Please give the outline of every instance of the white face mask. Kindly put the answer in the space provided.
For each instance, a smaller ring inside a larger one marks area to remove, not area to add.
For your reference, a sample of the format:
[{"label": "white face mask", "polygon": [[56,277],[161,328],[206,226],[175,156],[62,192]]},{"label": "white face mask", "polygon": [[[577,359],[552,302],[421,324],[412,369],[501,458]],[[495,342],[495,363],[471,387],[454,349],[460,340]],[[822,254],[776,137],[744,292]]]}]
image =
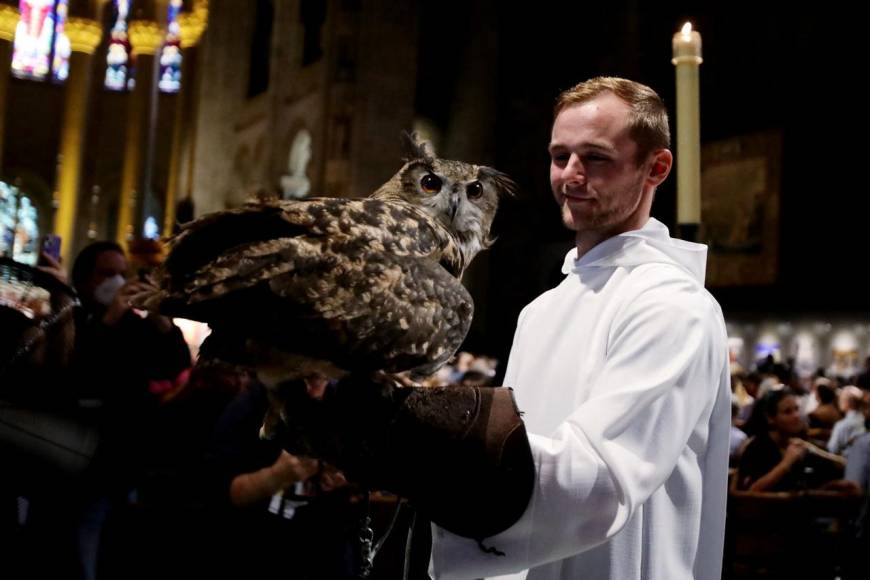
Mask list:
[{"label": "white face mask", "polygon": [[99,303],[107,307],[113,300],[118,291],[126,282],[125,278],[119,274],[108,278],[107,278],[96,287],[94,291],[94,299]]}]

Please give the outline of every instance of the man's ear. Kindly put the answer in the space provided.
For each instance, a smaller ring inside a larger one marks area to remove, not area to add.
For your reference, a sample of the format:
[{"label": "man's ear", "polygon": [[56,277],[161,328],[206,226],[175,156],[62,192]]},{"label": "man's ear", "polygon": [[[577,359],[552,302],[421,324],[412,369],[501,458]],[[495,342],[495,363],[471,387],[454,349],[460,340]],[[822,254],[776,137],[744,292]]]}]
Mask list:
[{"label": "man's ear", "polygon": [[669,174],[673,164],[673,156],[670,150],[666,149],[660,149],[653,152],[650,157],[652,157],[647,178],[648,183],[655,187],[659,185],[666,179]]}]

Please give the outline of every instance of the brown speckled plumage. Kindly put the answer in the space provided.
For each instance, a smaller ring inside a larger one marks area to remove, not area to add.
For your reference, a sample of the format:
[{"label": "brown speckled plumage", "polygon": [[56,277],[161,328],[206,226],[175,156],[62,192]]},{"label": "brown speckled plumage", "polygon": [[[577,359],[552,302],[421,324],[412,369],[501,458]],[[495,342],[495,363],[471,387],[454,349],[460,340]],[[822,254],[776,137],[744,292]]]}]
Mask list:
[{"label": "brown speckled plumage", "polygon": [[[514,186],[503,174],[489,168],[435,158],[417,141],[411,143],[411,158],[392,179],[367,199],[318,198],[263,203],[210,214],[191,223],[171,241],[171,252],[158,274],[159,291],[138,299],[141,306],[167,314],[208,322],[215,332],[203,347],[203,357],[234,358],[257,368],[264,382],[273,386],[286,379],[317,372],[333,376],[346,372],[413,372],[421,376],[435,371],[453,355],[469,330],[474,306],[459,277],[477,252],[489,245],[489,231],[500,195]],[[435,175],[441,186],[436,194],[420,184]]]}]

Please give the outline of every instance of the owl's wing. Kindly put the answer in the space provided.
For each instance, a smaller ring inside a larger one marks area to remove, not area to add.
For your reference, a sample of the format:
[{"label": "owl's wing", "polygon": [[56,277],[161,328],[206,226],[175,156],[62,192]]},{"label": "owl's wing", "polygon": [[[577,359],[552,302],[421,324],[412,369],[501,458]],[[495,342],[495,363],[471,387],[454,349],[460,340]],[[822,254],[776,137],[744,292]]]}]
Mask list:
[{"label": "owl's wing", "polygon": [[[163,266],[157,274],[158,284],[168,294],[184,295],[191,303],[225,291],[253,284],[278,274],[304,268],[328,268],[333,255],[342,255],[347,259],[359,259],[361,254],[371,248],[394,254],[430,258],[442,263],[450,270],[451,262],[459,262],[459,252],[452,238],[425,213],[406,203],[375,200],[354,200],[331,198],[315,198],[309,200],[250,206],[210,214],[193,222],[169,242],[170,252]],[[332,248],[332,254],[323,254],[324,247]],[[318,263],[319,255],[327,262]]]},{"label": "owl's wing", "polygon": [[269,285],[272,292],[296,305],[305,305],[309,315],[303,316],[310,339],[316,336],[318,347],[332,353],[333,360],[343,368],[358,370],[365,369],[399,372],[412,369],[423,375],[430,374],[452,357],[466,336],[473,316],[473,301],[462,283],[434,261],[407,256],[369,250],[362,260],[346,261],[336,259],[337,266],[324,272],[309,272],[302,274],[282,274],[271,279]]},{"label": "owl's wing", "polygon": [[466,334],[471,316],[471,300],[462,285],[439,264],[460,258],[451,237],[424,212],[401,202],[326,198],[242,208],[202,218],[176,237],[159,281],[161,289],[144,302],[147,307],[172,315],[206,321],[214,326],[288,350],[336,358],[353,367],[382,361],[375,368],[406,369],[448,359]]}]

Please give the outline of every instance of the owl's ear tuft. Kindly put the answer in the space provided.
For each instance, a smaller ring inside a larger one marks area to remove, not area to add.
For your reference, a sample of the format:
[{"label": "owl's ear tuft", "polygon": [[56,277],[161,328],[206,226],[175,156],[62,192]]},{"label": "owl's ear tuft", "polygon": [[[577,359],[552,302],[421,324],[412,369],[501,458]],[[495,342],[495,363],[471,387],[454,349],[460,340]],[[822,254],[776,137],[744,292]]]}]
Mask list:
[{"label": "owl's ear tuft", "polygon": [[480,179],[490,181],[496,188],[500,197],[504,196],[513,197],[517,195],[519,189],[517,183],[512,180],[507,174],[486,166],[480,166],[478,174]]},{"label": "owl's ear tuft", "polygon": [[401,135],[403,146],[406,156],[406,161],[421,159],[429,163],[433,162],[436,157],[435,149],[430,142],[422,139],[416,131],[410,132],[403,131]]}]

